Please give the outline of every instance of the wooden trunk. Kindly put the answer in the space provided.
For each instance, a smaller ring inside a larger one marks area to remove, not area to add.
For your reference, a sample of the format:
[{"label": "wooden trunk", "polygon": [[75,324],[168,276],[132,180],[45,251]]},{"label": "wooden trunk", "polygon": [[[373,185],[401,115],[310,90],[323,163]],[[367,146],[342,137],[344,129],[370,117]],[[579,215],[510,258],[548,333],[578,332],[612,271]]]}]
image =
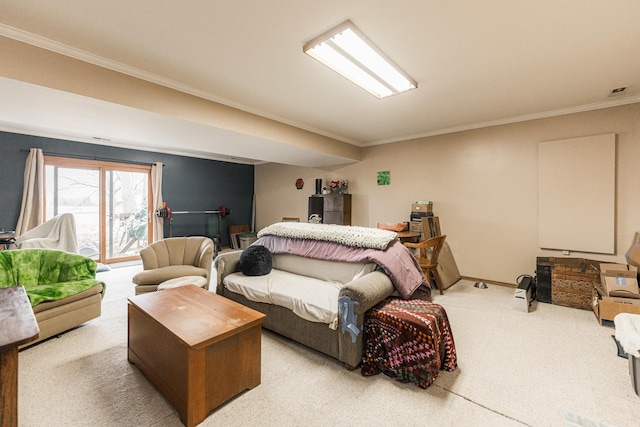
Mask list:
[{"label": "wooden trunk", "polygon": [[[592,310],[592,293],[595,285],[600,283],[599,262],[592,260],[581,258],[567,258],[539,257],[538,262],[539,271],[541,265],[547,266],[550,271],[550,301],[538,298],[538,301],[547,302],[563,306],[587,310]],[[544,292],[549,283],[546,284],[540,280],[541,276],[539,273],[538,290]]]},{"label": "wooden trunk", "polygon": [[192,427],[202,422],[211,411],[245,390],[253,388],[260,384],[261,357],[261,327],[264,315],[211,292],[192,285],[145,294],[129,298],[128,311],[128,357],[175,408],[186,427]]}]

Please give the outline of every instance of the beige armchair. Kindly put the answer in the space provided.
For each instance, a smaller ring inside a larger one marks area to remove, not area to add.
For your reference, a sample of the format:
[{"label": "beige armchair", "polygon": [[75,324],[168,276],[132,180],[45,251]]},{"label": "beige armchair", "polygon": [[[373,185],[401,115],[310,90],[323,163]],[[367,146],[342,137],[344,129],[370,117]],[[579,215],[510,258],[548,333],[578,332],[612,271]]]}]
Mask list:
[{"label": "beige armchair", "polygon": [[189,237],[181,237],[167,238],[153,243],[140,251],[143,265],[143,271],[136,274],[131,280],[136,286],[135,295],[156,291],[159,284],[168,280],[186,276],[201,276],[208,280],[204,288],[208,289],[213,259],[213,242],[210,238],[202,236],[193,236]]}]

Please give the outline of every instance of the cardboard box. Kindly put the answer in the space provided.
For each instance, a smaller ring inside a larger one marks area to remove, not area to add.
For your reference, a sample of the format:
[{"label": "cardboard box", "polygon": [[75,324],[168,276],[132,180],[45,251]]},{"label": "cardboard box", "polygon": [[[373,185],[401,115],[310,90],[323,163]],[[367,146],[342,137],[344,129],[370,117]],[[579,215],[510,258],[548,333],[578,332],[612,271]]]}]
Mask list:
[{"label": "cardboard box", "polygon": [[640,267],[640,232],[636,232],[634,238],[633,242],[631,246],[625,255],[626,261],[627,259],[627,264],[638,267]]},{"label": "cardboard box", "polygon": [[420,220],[422,220],[423,228],[425,235],[426,239],[434,237],[441,236],[442,235],[439,221],[439,217],[434,216],[432,217],[424,217]]},{"label": "cardboard box", "polygon": [[416,232],[423,233],[424,231],[423,225],[421,220],[419,221],[415,221],[413,220],[409,222],[409,230],[412,231]]},{"label": "cardboard box", "polygon": [[417,202],[412,204],[411,209],[412,212],[432,212],[433,208],[433,203],[429,201],[430,202]]},{"label": "cardboard box", "polygon": [[640,299],[636,299],[617,297],[611,297],[605,296],[605,292],[602,286],[595,286],[593,293],[592,308],[601,326],[614,327],[614,319],[617,314],[622,313],[640,314]]},{"label": "cardboard box", "polygon": [[461,279],[461,276],[449,245],[446,241],[445,241],[439,255],[437,269],[443,289],[447,289]]},{"label": "cardboard box", "polygon": [[637,267],[623,264],[610,264],[600,263],[601,282],[606,296],[611,297],[640,298],[640,294],[638,286],[637,273]]}]

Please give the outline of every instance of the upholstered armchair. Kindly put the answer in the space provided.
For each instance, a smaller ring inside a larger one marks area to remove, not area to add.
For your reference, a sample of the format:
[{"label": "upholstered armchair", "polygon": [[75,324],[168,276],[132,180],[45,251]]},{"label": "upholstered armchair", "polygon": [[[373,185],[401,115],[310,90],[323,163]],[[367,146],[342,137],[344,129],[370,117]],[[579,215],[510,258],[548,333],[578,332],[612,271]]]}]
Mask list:
[{"label": "upholstered armchair", "polygon": [[136,274],[132,279],[136,287],[135,291],[136,295],[157,290],[158,285],[168,280],[186,276],[200,276],[208,280],[204,288],[208,289],[213,259],[213,242],[210,238],[202,236],[191,236],[189,237],[181,237],[167,238],[153,243],[140,251],[143,267],[143,271]]}]

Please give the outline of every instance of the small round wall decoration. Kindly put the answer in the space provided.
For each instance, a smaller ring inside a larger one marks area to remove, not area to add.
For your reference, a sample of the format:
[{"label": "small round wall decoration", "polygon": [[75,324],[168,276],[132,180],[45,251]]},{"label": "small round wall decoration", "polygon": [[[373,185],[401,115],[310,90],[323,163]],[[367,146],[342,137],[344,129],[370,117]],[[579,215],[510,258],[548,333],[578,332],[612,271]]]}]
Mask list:
[{"label": "small round wall decoration", "polygon": [[304,184],[304,182],[302,178],[298,178],[295,183],[296,188],[299,190],[303,188]]}]

